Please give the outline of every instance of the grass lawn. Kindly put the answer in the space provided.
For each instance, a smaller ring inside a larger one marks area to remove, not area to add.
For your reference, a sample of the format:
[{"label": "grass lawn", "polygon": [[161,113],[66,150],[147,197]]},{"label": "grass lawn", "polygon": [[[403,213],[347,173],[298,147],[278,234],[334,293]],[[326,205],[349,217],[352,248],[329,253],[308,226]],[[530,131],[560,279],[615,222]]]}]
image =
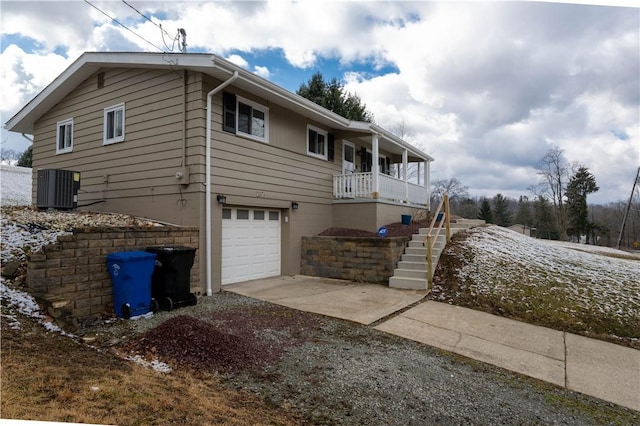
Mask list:
[{"label": "grass lawn", "polygon": [[486,226],[456,234],[440,259],[434,280],[433,299],[489,312],[534,324],[596,338],[640,349],[640,256],[615,250],[592,247],[581,244],[557,243],[534,239],[497,226]]}]

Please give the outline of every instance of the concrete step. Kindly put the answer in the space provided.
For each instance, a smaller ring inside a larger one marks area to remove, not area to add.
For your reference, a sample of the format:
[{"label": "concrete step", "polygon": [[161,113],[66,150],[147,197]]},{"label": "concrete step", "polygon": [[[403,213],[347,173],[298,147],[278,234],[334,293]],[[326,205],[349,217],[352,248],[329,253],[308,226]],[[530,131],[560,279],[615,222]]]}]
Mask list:
[{"label": "concrete step", "polygon": [[404,289],[423,290],[428,290],[428,280],[426,279],[399,277],[394,277],[389,278],[389,287],[394,288]]},{"label": "concrete step", "polygon": [[[419,235],[426,236],[428,233],[429,228],[419,228],[419,230],[418,234],[413,234],[415,235]],[[439,233],[439,237],[441,236],[445,236],[446,232],[446,230],[445,228],[441,228]],[[437,229],[433,229],[431,233],[434,237],[437,233]]]},{"label": "concrete step", "polygon": [[[408,247],[413,248],[426,248],[423,241],[417,240],[412,240],[414,241],[409,241]],[[438,248],[442,248],[446,246],[445,245],[444,241],[436,241],[433,247],[434,249]]]},{"label": "concrete step", "polygon": [[428,272],[425,270],[398,269],[397,269],[395,269],[394,272],[393,276],[396,277],[410,278],[427,279]]},{"label": "concrete step", "polygon": [[467,224],[471,227],[476,226],[482,226],[486,224],[485,220],[479,219],[457,219],[457,223]]},{"label": "concrete step", "polygon": [[[426,253],[422,255],[408,254],[406,254],[406,253],[402,255],[401,261],[412,262],[427,262]],[[436,263],[439,257],[442,252],[442,250],[433,250],[432,255],[432,261]]]},{"label": "concrete step", "polygon": [[398,268],[396,269],[407,269],[416,270],[427,271],[428,267],[428,265],[426,261],[420,262],[416,262],[404,261],[402,260],[398,262]]},{"label": "concrete step", "polygon": [[[413,234],[412,237],[411,241],[415,241],[424,242],[426,239],[426,234]],[[443,232],[441,235],[435,236],[434,237],[436,241],[436,243],[440,243],[445,244],[446,242],[446,236]]]},{"label": "concrete step", "polygon": [[408,254],[405,252],[406,253],[402,255],[401,259],[402,261],[415,262],[426,262],[426,253],[424,254]]},{"label": "concrete step", "polygon": [[408,246],[405,250],[404,254],[419,255],[423,256],[423,258],[425,258],[427,254],[427,248],[423,246],[414,247],[410,246]]}]

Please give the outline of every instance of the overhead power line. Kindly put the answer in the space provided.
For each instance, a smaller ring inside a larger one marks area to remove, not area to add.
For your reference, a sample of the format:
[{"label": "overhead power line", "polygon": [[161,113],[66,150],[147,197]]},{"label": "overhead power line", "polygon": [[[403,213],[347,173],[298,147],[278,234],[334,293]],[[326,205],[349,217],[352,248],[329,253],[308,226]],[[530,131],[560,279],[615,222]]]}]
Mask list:
[{"label": "overhead power line", "polygon": [[164,50],[143,37],[116,19],[112,17],[102,10],[88,1],[89,0],[84,0],[85,4],[86,3],[107,17],[111,20],[138,37],[161,52],[164,52]]},{"label": "overhead power line", "polygon": [[175,47],[176,41],[179,41],[182,36],[183,41],[182,42],[181,50],[184,54],[186,51],[186,34],[183,28],[179,28],[177,34],[173,38],[171,48],[165,40],[165,34],[168,38],[172,36],[162,27],[162,25],[155,22],[150,18],[141,12],[135,7],[125,0],[120,0],[125,4],[137,13],[142,17],[160,29],[163,42],[165,46],[169,51],[173,52]]}]

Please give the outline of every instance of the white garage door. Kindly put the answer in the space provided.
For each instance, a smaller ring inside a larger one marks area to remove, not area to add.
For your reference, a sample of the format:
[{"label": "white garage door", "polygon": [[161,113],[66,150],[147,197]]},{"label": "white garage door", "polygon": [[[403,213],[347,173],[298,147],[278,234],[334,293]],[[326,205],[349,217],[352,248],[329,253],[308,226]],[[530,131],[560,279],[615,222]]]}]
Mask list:
[{"label": "white garage door", "polygon": [[281,267],[281,235],[280,212],[276,210],[240,208],[224,208],[222,223],[222,285],[280,275]]}]

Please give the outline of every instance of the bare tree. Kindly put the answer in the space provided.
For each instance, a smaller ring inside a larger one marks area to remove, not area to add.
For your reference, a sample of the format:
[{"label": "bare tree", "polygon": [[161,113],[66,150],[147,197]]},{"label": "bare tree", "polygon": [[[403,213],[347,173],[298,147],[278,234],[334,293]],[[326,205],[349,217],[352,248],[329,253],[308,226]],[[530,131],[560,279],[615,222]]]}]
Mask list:
[{"label": "bare tree", "polygon": [[448,193],[450,201],[461,200],[469,197],[468,187],[463,185],[461,181],[456,178],[452,178],[448,179],[440,179],[432,181],[432,196],[439,201],[445,193]]},{"label": "bare tree", "polygon": [[0,160],[3,164],[7,164],[11,165],[15,163],[17,160],[19,156],[19,154],[14,151],[15,150],[2,148],[0,151]]},{"label": "bare tree", "polygon": [[566,159],[563,150],[556,146],[549,149],[542,158],[537,167],[537,174],[540,180],[537,187],[529,188],[538,196],[543,196],[551,200],[553,204],[557,222],[559,238],[562,240],[567,240],[568,215],[567,215],[565,199],[566,186],[572,174],[572,167]]}]

